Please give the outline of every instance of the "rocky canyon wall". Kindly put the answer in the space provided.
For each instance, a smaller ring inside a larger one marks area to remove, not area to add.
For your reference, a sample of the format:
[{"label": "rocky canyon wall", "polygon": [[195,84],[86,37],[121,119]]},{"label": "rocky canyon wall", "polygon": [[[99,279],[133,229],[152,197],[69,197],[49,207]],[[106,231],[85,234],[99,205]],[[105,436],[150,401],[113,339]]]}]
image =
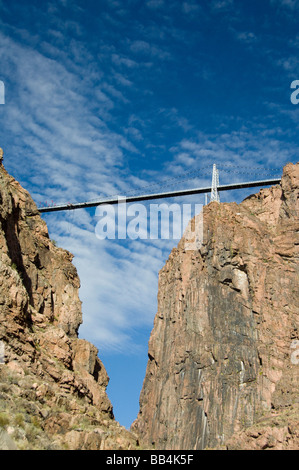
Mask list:
[{"label": "rocky canyon wall", "polygon": [[137,447],[136,438],[114,420],[112,406],[106,394],[106,388],[109,380],[105,369],[97,354],[97,348],[87,341],[78,338],[78,329],[82,321],[81,304],[78,293],[80,282],[69,252],[58,247],[50,240],[45,222],[41,218],[31,197],[6,171],[2,163],[2,150],[0,156],[0,339],[3,355],[0,366],[0,448],[19,449],[132,449]]},{"label": "rocky canyon wall", "polygon": [[149,343],[149,359],[140,401],[140,411],[130,433],[114,420],[112,406],[106,394],[108,377],[95,346],[77,336],[82,319],[81,303],[78,295],[80,282],[69,252],[58,247],[49,237],[48,230],[29,194],[4,169],[0,150],[0,348],[0,394],[0,449],[137,449],[140,438],[143,448],[174,449],[191,449],[225,448],[230,449],[299,448],[298,392],[299,378],[298,280],[299,234],[299,165],[288,164],[284,169],[281,184],[261,191],[238,204],[211,203],[204,207],[204,239],[200,249],[191,251],[185,236],[171,253],[159,276],[158,309]]},{"label": "rocky canyon wall", "polygon": [[299,422],[298,409],[299,361],[294,348],[299,348],[299,308],[298,304],[299,256],[299,164],[289,164],[284,168],[281,184],[261,191],[245,199],[241,204],[213,202],[204,207],[204,237],[201,249],[190,251],[184,237],[170,255],[159,275],[158,310],[149,342],[147,370],[140,398],[140,411],[133,427],[139,434],[146,445],[161,449],[249,448],[253,449],[276,448],[299,448]]}]

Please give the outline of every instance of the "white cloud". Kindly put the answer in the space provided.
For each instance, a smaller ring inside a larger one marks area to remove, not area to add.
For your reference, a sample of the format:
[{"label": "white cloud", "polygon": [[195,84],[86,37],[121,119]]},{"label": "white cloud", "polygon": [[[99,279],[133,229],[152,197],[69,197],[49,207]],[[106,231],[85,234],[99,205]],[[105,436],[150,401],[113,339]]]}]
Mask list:
[{"label": "white cloud", "polygon": [[211,8],[215,11],[221,11],[229,8],[233,6],[234,0],[213,0],[211,3]]},{"label": "white cloud", "polygon": [[200,9],[199,3],[189,2],[186,1],[182,3],[182,11],[187,14],[198,12]]},{"label": "white cloud", "polygon": [[[48,33],[54,41],[38,42],[26,32],[20,32],[22,43],[0,34],[0,52],[3,71],[10,77],[10,85],[13,95],[5,107],[7,128],[11,134],[9,152],[15,156],[9,163],[15,175],[19,174],[37,201],[70,202],[96,199],[100,196],[122,194],[145,186],[150,177],[157,184],[157,171],[147,163],[145,171],[136,176],[131,174],[126,156],[134,154],[136,160],[140,157],[135,146],[157,130],[151,121],[152,115],[133,106],[132,94],[138,82],[142,93],[147,85],[141,72],[148,72],[155,60],[171,60],[171,44],[188,45],[189,31],[174,27],[169,18],[160,29],[156,24],[135,26],[140,34],[123,40],[124,47],[116,47],[113,42],[100,41],[100,47],[94,55],[80,39],[83,31],[73,23],[52,22]],[[121,351],[136,347],[131,337],[138,327],[150,327],[156,310],[157,274],[176,242],[167,240],[99,241],[94,232],[96,221],[90,211],[79,211],[46,216],[51,237],[74,254],[82,285],[80,295],[83,302],[83,324],[80,329],[81,335],[107,350],[115,349]],[[165,127],[169,126],[175,136],[176,129],[191,134],[193,139],[186,137],[178,142],[174,141],[169,153],[169,160],[165,161],[166,138],[161,144],[164,161],[160,168],[160,188],[176,187],[184,181],[184,172],[205,166],[207,170],[197,174],[187,183],[195,186],[210,183],[212,163],[232,163],[236,165],[256,165],[255,161],[261,161],[270,166],[283,164],[289,155],[289,148],[273,135],[266,135],[266,129],[243,128],[240,132],[227,132],[226,124],[221,125],[222,135],[197,133],[191,117],[187,119],[174,107],[164,108],[160,105],[156,111]],[[188,1],[175,5],[176,10],[191,16],[197,11],[197,2]],[[234,5],[232,0],[212,1],[212,9],[221,11]],[[163,0],[151,0],[146,3],[151,10],[165,7]],[[250,42],[256,40],[252,32],[239,33],[239,40]],[[145,142],[145,151],[158,150],[159,145],[152,140]],[[120,109],[126,117],[117,121]],[[113,2],[112,8],[119,8],[121,3]],[[168,181],[169,175],[182,179]],[[156,185],[150,186],[144,189],[149,193]],[[64,31],[72,31],[72,40]],[[225,179],[238,177],[225,174]]]},{"label": "white cloud", "polygon": [[[128,241],[122,244],[115,240],[97,240],[94,229],[96,220],[83,209],[72,214],[67,214],[63,217],[52,215],[47,217],[48,221],[52,217],[50,225],[52,229],[51,237],[56,241],[59,246],[65,246],[75,255],[74,263],[78,270],[81,282],[80,297],[82,301],[83,323],[79,330],[79,335],[99,345],[101,350],[110,351],[114,350],[134,352],[138,347],[138,343],[132,341],[131,335],[136,329],[144,327],[151,329],[154,316],[156,312],[157,274],[163,263],[163,244],[146,240]],[[174,242],[164,241],[164,252],[167,253]]]},{"label": "white cloud", "polygon": [[[293,145],[280,140],[281,134],[281,129],[273,127],[269,133],[266,127],[261,127],[259,130],[244,126],[244,128],[238,132],[232,132],[212,135],[198,133],[197,139],[184,139],[177,145],[172,148],[173,158],[172,165],[168,168],[175,174],[180,174],[188,168],[195,171],[198,168],[198,177],[200,180],[200,185],[204,185],[206,180],[210,183],[212,167],[214,162],[220,167],[220,181],[222,185],[234,181],[243,181],[255,179],[261,174],[265,174],[263,167],[271,169],[276,167],[280,175],[283,167],[288,161],[292,161],[292,156],[294,152]],[[259,162],[263,162],[261,166]]]},{"label": "white cloud", "polygon": [[112,60],[116,65],[120,66],[124,66],[130,68],[134,68],[138,67],[138,63],[135,61],[125,56],[121,56],[121,55],[114,53],[116,54],[112,54]]},{"label": "white cloud", "polygon": [[[60,61],[64,54],[62,49],[57,59],[47,57],[33,48],[24,46],[1,33],[0,37],[2,64],[7,63],[14,73],[10,80],[16,94],[6,108],[7,125],[14,136],[10,150],[20,157],[9,162],[23,177],[25,184],[37,201],[52,203],[92,200],[103,194],[116,194],[128,190],[130,185],[144,184],[141,178],[134,178],[127,172],[127,181],[121,176],[125,165],[124,152],[137,152],[129,137],[140,138],[138,130],[131,126],[123,133],[110,130],[109,124],[113,118],[111,113],[119,103],[125,104],[129,102],[124,93],[133,84],[125,77],[121,67],[135,68],[139,65],[128,57],[116,54],[111,57],[112,64],[120,68],[111,72],[111,81],[103,80],[101,72],[89,56],[84,60],[84,48],[78,49],[73,64],[69,59]],[[132,331],[141,326],[151,327],[156,308],[157,273],[162,264],[161,250],[156,247],[157,242],[137,241],[122,246],[116,242],[98,241],[94,231],[96,221],[87,210],[56,215],[51,214],[46,217],[51,238],[74,254],[81,282],[80,296],[83,302],[83,324],[80,329],[80,335],[107,350],[133,350],[136,346],[132,340]],[[43,49],[54,56],[57,51],[42,44]]]},{"label": "white cloud", "polygon": [[238,34],[237,32],[237,37],[240,41],[245,43],[248,44],[254,44],[256,43],[258,39],[256,35],[252,32],[239,32]]},{"label": "white cloud", "polygon": [[154,9],[152,10],[158,9],[164,7],[164,0],[147,0],[146,3],[146,4],[149,9]]},{"label": "white cloud", "polygon": [[[14,95],[5,108],[7,123],[14,135],[14,140],[12,144],[17,154],[19,149],[26,145],[28,149],[27,172],[28,183],[36,181],[38,167],[38,183],[45,188],[44,198],[75,200],[84,194],[89,198],[96,197],[99,192],[109,191],[115,193],[120,179],[120,172],[124,162],[122,149],[132,153],[137,151],[125,135],[111,131],[108,126],[111,119],[110,113],[117,102],[127,103],[128,101],[121,91],[112,85],[100,80],[100,72],[96,86],[90,87],[90,75],[85,73],[86,69],[82,68],[80,74],[73,72],[57,60],[49,59],[33,49],[24,46],[1,34],[1,45],[2,63],[8,63],[10,68],[14,70],[13,81]],[[37,191],[34,184],[31,190]],[[53,197],[54,185],[56,198]],[[15,160],[13,164],[20,165]],[[92,63],[85,68],[92,67]],[[49,188],[49,174],[51,183]]]},{"label": "white cloud", "polygon": [[298,0],[272,0],[272,3],[286,7],[292,10],[294,10],[298,7],[299,3]]},{"label": "white cloud", "polygon": [[298,73],[299,73],[299,60],[297,56],[290,56],[292,57],[285,58],[278,60],[277,64],[280,66],[282,66],[285,71],[292,75]]},{"label": "white cloud", "polygon": [[149,42],[142,40],[135,40],[131,42],[130,46],[130,50],[136,54],[140,53],[144,55],[149,55],[153,57],[156,57],[163,60],[168,59],[170,59],[171,55],[168,51],[162,49],[154,44],[150,44]]}]

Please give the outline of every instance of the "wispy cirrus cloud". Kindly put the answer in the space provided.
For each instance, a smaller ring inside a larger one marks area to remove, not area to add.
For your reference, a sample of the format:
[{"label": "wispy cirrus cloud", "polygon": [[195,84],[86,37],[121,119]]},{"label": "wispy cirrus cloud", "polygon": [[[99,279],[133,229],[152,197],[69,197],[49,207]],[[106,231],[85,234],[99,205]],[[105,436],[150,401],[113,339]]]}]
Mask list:
[{"label": "wispy cirrus cloud", "polygon": [[[52,230],[52,236],[61,246],[67,246],[70,251],[76,254],[74,261],[80,275],[81,280],[80,297],[82,301],[83,321],[79,331],[80,337],[86,338],[100,346],[101,352],[114,351],[130,353],[136,353],[141,345],[137,338],[132,341],[132,337],[138,329],[143,328],[151,329],[154,314],[156,309],[157,273],[162,266],[162,249],[155,246],[149,241],[135,241],[130,245],[123,246],[116,241],[110,240],[98,240],[90,226],[94,224],[94,219],[86,220],[86,228],[82,227],[82,220],[73,220],[63,221],[58,217],[51,225],[56,228]],[[76,217],[81,217],[84,211],[80,212]]]},{"label": "wispy cirrus cloud", "polygon": [[287,8],[291,10],[295,10],[299,5],[299,4],[298,0],[271,0],[271,2],[275,5],[282,6]]},{"label": "wispy cirrus cloud", "polygon": [[[297,71],[298,32],[296,26],[296,0],[274,0],[270,2],[222,0],[212,0],[208,2],[151,0],[143,2],[114,0],[82,3],[77,0],[54,0],[50,2],[0,2],[0,80],[5,81],[6,103],[0,110],[0,146],[4,147],[6,167],[31,193],[39,204],[92,200],[101,196],[153,191],[209,185],[213,162],[220,167],[220,183],[258,177],[261,167],[282,167],[287,161],[297,161],[299,108],[290,103],[290,83]],[[81,281],[80,297],[83,302],[83,323],[78,334],[95,343],[101,352],[119,351],[115,364],[127,367],[125,353],[146,359],[146,345],[156,309],[158,274],[176,240],[97,240],[95,233],[97,219],[92,209],[45,215],[51,236],[61,246],[73,252]],[[131,398],[122,393],[126,384],[118,382],[112,370],[119,400],[128,411]],[[221,194],[221,201],[241,200],[242,193]],[[177,202],[198,203],[204,199],[191,197]],[[248,175],[248,167],[257,173]]]},{"label": "wispy cirrus cloud", "polygon": [[247,44],[256,44],[256,43],[258,40],[257,36],[252,32],[239,32],[237,35],[238,39],[243,42]]},{"label": "wispy cirrus cloud", "polygon": [[163,60],[170,59],[171,57],[170,53],[167,51],[162,49],[155,45],[143,40],[133,40],[130,45],[130,49],[133,53],[146,55],[155,57]]},{"label": "wispy cirrus cloud", "polygon": [[[264,164],[270,166],[281,164],[292,158],[292,144],[283,139],[290,130],[283,128],[278,118],[283,111],[281,104],[273,105],[263,87],[260,96],[254,93],[261,75],[251,85],[245,61],[238,69],[238,62],[231,55],[237,51],[239,59],[246,49],[248,59],[266,57],[267,47],[263,47],[263,35],[255,30],[252,22],[245,26],[239,21],[242,10],[233,0],[213,0],[202,15],[202,6],[192,0],[168,4],[162,0],[149,0],[142,5],[133,21],[129,22],[133,2],[106,1],[96,15],[74,2],[54,2],[32,7],[32,32],[17,23],[12,26],[3,22],[0,37],[0,52],[7,93],[7,104],[1,117],[5,131],[1,144],[5,148],[8,168],[30,191],[38,203],[53,203],[92,200],[100,196],[123,194],[154,182],[157,189],[167,187],[206,184],[210,183],[210,170],[188,181],[183,178],[168,182],[168,178],[176,178],[203,166],[211,168],[213,163],[233,163],[238,166],[245,160],[248,165]],[[82,283],[82,294],[86,306],[85,323],[91,325],[97,317],[100,327],[91,332],[106,347],[112,344],[120,348],[130,342],[130,330],[134,325],[132,312],[138,310],[132,288],[121,287],[123,278],[143,292],[146,306],[138,309],[145,312],[142,320],[146,325],[154,313],[157,271],[172,242],[158,246],[157,242],[143,241],[128,244],[126,248],[99,242],[94,233],[96,221],[91,212],[81,211],[81,215],[70,214],[47,217],[50,230],[59,243],[74,252]],[[271,70],[279,66],[286,75],[295,67],[294,55],[280,50],[272,60]],[[244,118],[242,98],[247,109],[262,96],[264,108]],[[115,329],[108,334],[105,305]],[[285,110],[290,120],[294,118],[295,109]],[[141,280],[148,272],[147,285],[142,288]],[[215,29],[215,14],[220,20]],[[258,42],[258,53],[252,49]],[[117,294],[115,284],[123,294]]]},{"label": "wispy cirrus cloud", "polygon": [[157,9],[161,8],[165,6],[165,4],[164,0],[147,0],[146,2],[146,6],[150,9]]},{"label": "wispy cirrus cloud", "polygon": [[[115,178],[124,162],[122,149],[135,152],[133,144],[127,140],[125,136],[110,129],[108,123],[112,120],[110,111],[120,103],[129,103],[121,90],[101,79],[101,73],[94,70],[92,75],[85,72],[92,68],[91,62],[83,63],[77,71],[70,70],[59,60],[49,58],[31,48],[26,47],[1,34],[2,54],[2,63],[8,62],[11,70],[14,70],[14,80],[8,79],[8,105],[5,110],[8,127],[19,136],[16,145],[18,149],[25,144],[31,151],[28,167],[29,184],[32,165],[42,162],[39,168],[39,178],[46,183],[49,174],[59,197],[77,198],[77,192],[82,194],[83,186],[88,198],[97,195],[90,191],[82,172],[84,170],[89,173],[89,179],[93,186],[100,188],[107,187],[115,191],[117,187],[117,178]],[[64,166],[66,161],[75,179],[70,186],[70,173],[64,178],[65,173]],[[107,182],[114,170],[114,185]],[[47,183],[42,185],[47,192]],[[82,178],[77,178],[79,170]],[[93,171],[93,181],[91,181],[91,171]],[[71,185],[75,189],[70,192]]]},{"label": "wispy cirrus cloud", "polygon": [[[279,173],[283,165],[294,158],[294,147],[291,143],[287,145],[280,140],[280,129],[273,131],[260,127],[258,134],[254,129],[248,128],[238,132],[233,132],[210,135],[199,133],[196,139],[189,140],[185,139],[172,149],[174,155],[173,166],[174,171],[188,167],[195,170],[197,167],[206,166],[211,168],[213,163],[217,163],[220,168],[223,164],[222,171],[222,184],[227,183],[233,179],[234,181],[250,179],[252,174],[259,173],[259,166],[261,174],[265,173],[263,168],[274,169]],[[230,165],[232,172],[226,172],[226,170]],[[238,172],[238,167],[242,167],[243,173]],[[258,162],[263,162],[262,165]]]},{"label": "wispy cirrus cloud", "polygon": [[211,3],[211,8],[215,11],[223,11],[227,9],[232,7],[234,4],[234,0],[213,0]]},{"label": "wispy cirrus cloud", "polygon": [[[85,45],[76,40],[67,51],[65,45],[59,49],[44,41],[40,50],[0,32],[0,47],[2,64],[8,64],[6,80],[10,92],[8,102],[1,116],[10,135],[2,135],[1,142],[6,154],[6,166],[31,193],[39,205],[89,200],[105,195],[123,194],[135,187],[145,185],[146,181],[128,171],[128,155],[138,153],[133,141],[141,140],[142,121],[128,114],[128,126],[115,127],[115,112],[123,106],[130,106],[130,100],[126,95],[126,90],[134,88],[134,82],[126,77],[125,69],[139,69],[142,65],[130,57],[120,54],[107,54],[105,59],[110,61],[111,67],[104,76],[94,57],[89,53],[85,53]],[[95,235],[96,219],[91,211],[46,216],[51,237],[60,245],[73,252],[81,281],[80,296],[83,302],[84,322],[80,330],[80,334],[100,346],[102,350],[135,351],[138,347],[138,340],[131,341],[136,328],[151,327],[156,308],[157,273],[162,265],[162,250],[150,241],[137,241],[126,247],[99,241]],[[152,47],[146,53],[156,57],[161,53]],[[166,254],[173,245],[166,242]],[[140,129],[131,126],[138,121]],[[136,319],[136,311],[140,312],[140,317]]]}]

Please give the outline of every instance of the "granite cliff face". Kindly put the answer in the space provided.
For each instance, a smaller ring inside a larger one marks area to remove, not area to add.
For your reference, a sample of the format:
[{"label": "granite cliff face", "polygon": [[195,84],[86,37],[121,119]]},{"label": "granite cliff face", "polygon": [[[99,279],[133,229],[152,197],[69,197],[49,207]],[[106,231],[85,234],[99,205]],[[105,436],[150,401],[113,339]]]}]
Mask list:
[{"label": "granite cliff face", "polygon": [[80,283],[70,253],[58,247],[50,240],[46,226],[30,196],[4,169],[0,153],[0,449],[137,449],[137,433],[145,446],[163,449],[192,449],[219,448],[236,449],[299,449],[298,387],[299,383],[299,331],[298,327],[299,233],[299,165],[288,164],[284,169],[281,185],[266,189],[237,205],[212,203],[204,208],[204,239],[200,250],[190,250],[184,237],[172,252],[159,277],[158,311],[149,343],[149,360],[140,402],[140,411],[131,433],[124,429],[114,420],[112,406],[106,394],[108,377],[94,345],[77,337],[82,318],[81,304],[78,293]]},{"label": "granite cliff face", "polygon": [[171,255],[159,275],[158,309],[149,343],[147,370],[140,398],[140,412],[132,427],[141,437],[145,445],[161,449],[195,449],[216,448],[239,449],[286,449],[299,448],[299,399],[298,395],[299,375],[299,309],[298,305],[299,255],[299,165],[288,164],[284,169],[281,184],[261,191],[240,203],[219,204],[215,202],[204,207],[204,239],[200,250],[188,250],[184,236]]},{"label": "granite cliff face", "polygon": [[0,336],[1,355],[0,374],[0,448],[35,449],[123,449],[137,448],[136,437],[123,428],[114,420],[112,406],[106,394],[106,388],[109,380],[105,369],[97,354],[97,349],[89,342],[78,338],[78,329],[82,321],[81,303],[78,294],[80,282],[70,253],[58,247],[50,240],[45,222],[40,217],[35,204],[28,193],[7,173],[2,164],[2,150],[0,156]]}]

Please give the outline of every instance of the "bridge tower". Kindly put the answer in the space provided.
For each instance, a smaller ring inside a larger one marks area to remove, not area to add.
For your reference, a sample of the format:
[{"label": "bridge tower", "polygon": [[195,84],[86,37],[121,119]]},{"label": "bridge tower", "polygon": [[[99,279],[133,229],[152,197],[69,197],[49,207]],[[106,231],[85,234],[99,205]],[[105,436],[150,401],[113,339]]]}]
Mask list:
[{"label": "bridge tower", "polygon": [[212,183],[211,194],[210,201],[213,201],[220,202],[220,199],[219,194],[217,189],[219,185],[219,172],[216,166],[216,164],[213,164]]}]

